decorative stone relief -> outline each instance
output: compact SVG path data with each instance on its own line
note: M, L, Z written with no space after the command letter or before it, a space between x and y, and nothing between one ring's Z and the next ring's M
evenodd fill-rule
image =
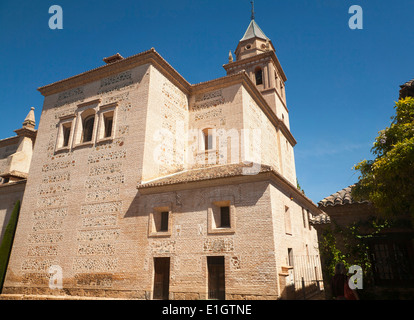
M103 257L101 258L75 258L73 262L73 270L80 272L108 272L115 271L117 267L118 263L118 258L108 257Z
M84 274L76 274L75 277L75 282L77 286L82 287L89 287L104 288L108 288L112 287L113 278L113 274L88 274L82 273Z
M103 203L93 204L83 205L81 208L81 215L97 214L104 213L116 213L121 211L122 205L122 201L117 201L113 202Z
M59 232L57 233L32 233L28 235L28 242L31 243L35 244L42 243L50 243L50 244L62 242L63 240L63 233Z
M113 174L122 172L122 164L121 162L117 162L115 163L111 163L102 165L94 166L89 167L89 176L95 176Z
M55 245L49 245L45 246L33 246L29 247L28 252L28 256L40 256L38 257L45 256L56 256L58 252L58 247Z
M239 270L241 269L240 264L240 258L236 256L232 256L234 257L231 257L230 261L230 265L232 270Z
M46 172L53 171L70 168L75 166L75 160L65 160L63 161L53 162L48 164L44 164L42 167L42 172Z
M58 208L54 209L48 209L36 210L33 212L33 216L35 220L45 219L49 220L59 218L64 218L67 214L67 208Z
M172 240L165 240L161 241L156 241L151 244L151 249L153 253L171 253L175 252L175 246L176 242Z
M80 244L78 247L78 255L82 256L91 255L113 255L115 252L115 248L113 244L109 243L99 243L97 244Z
M101 215L103 216L86 217L82 218L82 227L101 227L116 226L117 224L117 216L115 215Z
M77 240L80 241L92 241L115 240L119 237L120 233L120 229L106 229L104 230L82 230L78 231L78 235Z
M218 108L216 109L202 113L199 113L194 116L194 120L197 121L203 120L216 118L222 116L222 108Z
M49 274L45 273L24 273L23 276L22 283L26 285L42 285L40 286L47 285L49 282Z
M115 102L119 102L119 103L130 100L129 98L130 92L123 92L125 93L118 94L111 96L106 96L102 98L102 104L104 105L109 104Z
M123 149L122 150L114 151L107 152L103 151L93 155L89 155L88 160L88 164L99 163L97 162L125 159L126 157L126 151L127 150Z
M86 193L86 201L105 201L114 200L118 198L120 189L118 188L114 188L110 189L100 189Z
M44 272L48 271L49 267L53 265L57 265L58 264L57 260L45 259L37 260L39 259L26 259L28 260L23 261L21 268L22 271L44 271Z
M222 252L230 252L234 251L234 246L233 239L229 238L219 239L211 239L209 238L204 241L203 247L203 251L206 252L211 252L215 253Z
M63 92L58 95L57 104L56 102L55 107L66 104L72 103L76 101L83 100L85 97L84 93L84 89L83 87L79 87L74 89L73 89Z
M39 186L38 193L38 195L43 196L55 194L59 193L63 193L71 190L71 186L70 183L64 182L66 183L62 183L50 185L46 185L44 184Z
M59 173L51 175L47 175L43 176L42 181L43 184L54 183L68 181L70 180L70 174L69 172L65 172L63 173Z
M63 219L55 219L53 220L39 220L34 222L33 227L32 226L33 231L52 230L61 230L62 228L63 223Z
M125 178L123 174L118 174L118 175L99 177L100 178L88 179L85 183L85 189L90 189L108 187L122 184L125 182Z
M62 195L58 195L60 196L53 196L45 198L43 197L39 198L37 202L37 206L40 208L49 207L62 207L67 205L67 197Z

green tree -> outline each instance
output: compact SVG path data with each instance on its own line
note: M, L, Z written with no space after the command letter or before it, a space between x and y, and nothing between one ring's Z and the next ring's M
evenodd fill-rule
M379 132L379 136L375 140L374 145L371 151L376 157L374 160L364 160L357 164L354 169L360 172L359 180L356 184L352 191L352 196L357 200L365 199L371 201L378 211L380 213L392 216L399 215L399 216L408 215L414 220L414 97L408 97L398 101L395 106L396 112L395 116L391 117L391 126Z
M11 251L17 223L20 210L20 201L18 200L15 205L5 231L0 247L0 292L1 292L3 285L6 272Z

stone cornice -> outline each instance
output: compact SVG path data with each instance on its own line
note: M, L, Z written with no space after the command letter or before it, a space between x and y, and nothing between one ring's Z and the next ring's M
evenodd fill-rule
M82 73L66 79L61 80L51 84L38 88L38 90L42 95L46 96L78 87L83 85L130 69L137 66L148 64L153 64L176 85L183 91L188 94L189 92L190 84L166 61L156 52L153 47L149 50L123 59Z
M249 63L253 63L254 62L262 59L271 58L273 62L278 70L284 82L286 82L287 78L276 55L274 51L268 51L263 53L247 58L236 61L231 62L222 66L227 71L230 69L235 67L239 67Z
M0 147L4 147L12 145L18 144L20 137L18 136L12 136L14 137L10 137L0 140Z
M293 147L297 143L290 131L277 117L270 108L260 92L245 72L240 72L236 74L227 76L193 85L190 84L153 49L141 53L100 67L83 73L73 77L56 82L38 89L45 96L80 86L120 72L125 71L137 66L147 64L152 64L187 95L196 94L217 88L238 83L242 83L258 104L273 124L282 131ZM264 55L274 57L274 51L264 53Z

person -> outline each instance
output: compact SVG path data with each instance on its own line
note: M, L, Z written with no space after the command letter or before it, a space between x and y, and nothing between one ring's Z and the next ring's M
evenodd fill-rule
M344 288L345 290L345 285L348 280L346 273L345 267L343 263L337 263L335 267L335 275L333 276L331 285L332 289L332 295L334 299L339 300L346 300L345 295Z
M332 279L332 295L334 299L339 300L359 300L359 297L355 290L350 289L348 282L349 280L345 267L343 263L338 263L335 267L335 274Z

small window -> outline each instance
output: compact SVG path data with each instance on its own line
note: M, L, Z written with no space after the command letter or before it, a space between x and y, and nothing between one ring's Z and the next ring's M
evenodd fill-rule
M70 144L70 140L72 128L73 119L68 119L66 118L62 120L59 126L58 136L57 145L57 149L64 148L68 148Z
M71 130L71 126L70 125L66 126L64 124L63 129L63 142L62 147L68 147L69 143L70 134Z
M230 228L230 207L228 206L223 206L225 207L220 207L220 226L218 227L225 228Z
M289 207L285 206L285 213L284 211L285 218L285 233L291 235L292 235L291 218L290 214L290 210Z
M304 208L302 208L302 215L304 228L306 228L306 212Z
M169 211L164 211L162 212L161 213L161 220L160 227L159 231L163 232L168 231Z
M220 197L215 199L211 198L211 205L208 209L207 224L207 232L210 234L225 234L234 233L236 230L236 209L234 205L234 200L231 195L230 197L228 197L232 200L224 200ZM214 201L217 199L218 201Z
M168 206L163 207L157 207L153 209L149 216L149 221L148 228L149 226L148 235L151 237L167 237L171 236L172 214Z
M204 150L212 150L213 148L213 135L211 127L203 130L204 148Z
M293 250L292 248L288 248L288 265L290 266L294 266Z
M263 84L262 70L263 69L259 68L257 70L256 68L255 75L256 81L256 85L260 85Z
M112 114L110 115L104 116L104 126L105 130L104 134L104 138L107 138L112 136L113 120L113 116Z
M82 142L88 142L92 141L93 132L94 126L95 116L93 115L84 119L83 124L83 133L82 138L83 138Z

